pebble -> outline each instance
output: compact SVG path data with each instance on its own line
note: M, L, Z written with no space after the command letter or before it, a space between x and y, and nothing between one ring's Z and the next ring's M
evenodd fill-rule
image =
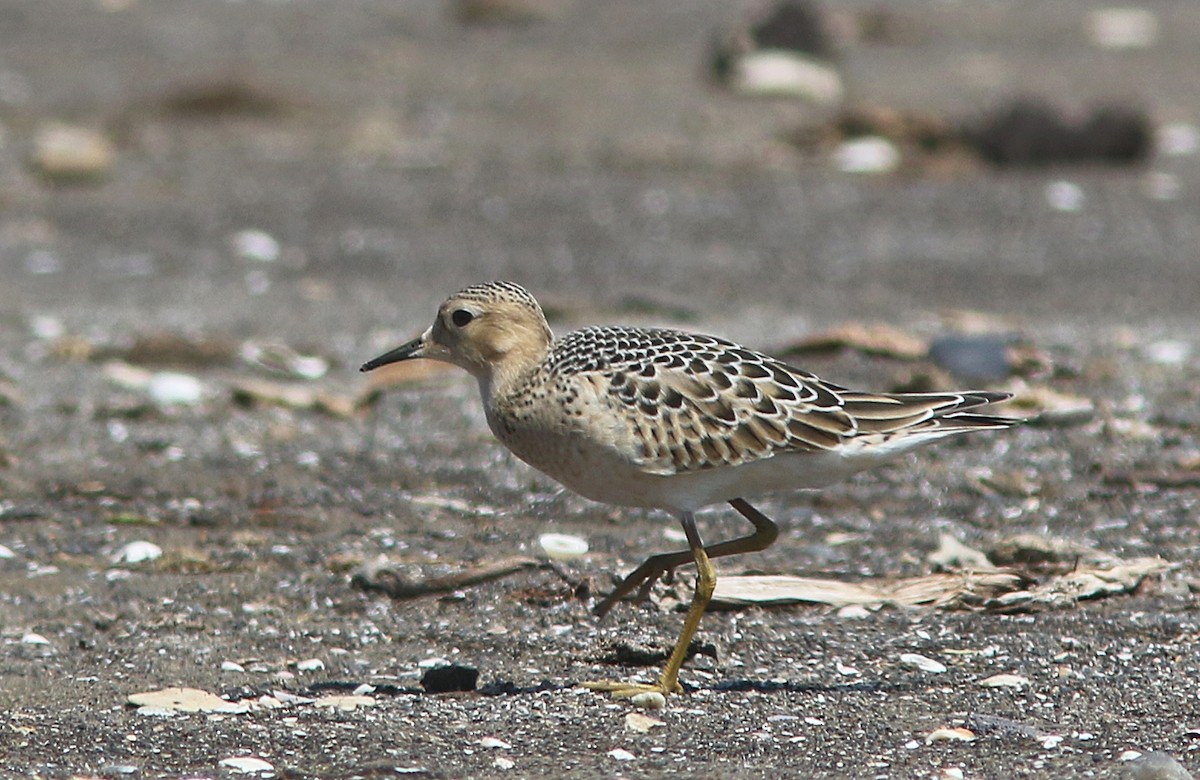
M839 170L849 173L886 173L895 170L901 162L901 154L895 145L887 139L879 136L865 136L847 140L840 144L834 153L834 161Z
M16 554L12 549L4 545L0 544L0 560L6 560L14 558Z
M115 147L107 137L94 129L58 122L52 122L44 125L37 130L33 143L32 163L45 177L59 181L97 179L108 173L113 166L116 156Z
M325 663L320 658L312 658L298 662L296 666L297 671L319 671L325 669Z
M254 229L246 229L233 234L231 241L235 252L240 258L261 262L273 262L279 259L281 252L281 248L279 242L265 231Z
M633 706L643 709L652 710L660 710L666 708L666 699L664 695L656 691L647 691L630 696L630 701Z
M1005 338L992 335L976 336L949 336L934 340L930 346L929 357L938 365L954 374L961 379L980 382L1001 380L1009 376L1012 370L1008 349L1008 342Z
M36 645L49 645L50 641L42 635L31 632L27 632L22 637L22 643Z
M1187 341L1167 339L1153 342L1143 347L1143 353L1146 359L1155 364L1177 366L1185 364L1191 355L1192 347Z
M940 662L926 656L914 653L903 653L899 659L902 664L913 667L932 674L940 674L947 672L947 667Z
M581 557L589 551L589 545L587 540L577 536L554 533L545 533L539 537L538 542L544 553L553 560L569 560Z
M232 757L220 760L217 764L223 768L230 769L237 772L249 774L275 772L274 766L265 760L256 757L248 756L242 756L240 757Z
M631 712L626 714L625 719L625 730L643 734L649 733L652 729L665 726L665 722L637 712Z
M838 610L836 614L840 619L859 620L869 618L872 614L870 610L862 605L853 604L842 607Z
M1149 10L1132 7L1111 7L1092 10L1087 17L1087 32L1090 41L1098 47L1113 50L1148 49L1156 44L1159 34L1158 18Z
M428 669L422 677L420 683L427 693L434 694L440 693L472 691L476 689L479 675L479 670L473 668L454 664Z
M1064 180L1056 180L1046 185L1044 192L1047 202L1054 210L1062 212L1077 212L1083 209L1086 198L1084 191L1078 184Z
M984 679L979 682L981 686L993 688L1010 687L1023 687L1030 684L1030 680L1023 676L1015 674L1005 673L1000 673Z
M203 387L201 383L196 377L184 373L166 371L155 373L150 379L147 388L148 393L155 402L161 405L194 405L202 399Z
M479 740L479 745L486 749L511 750L513 746L509 743L494 737L488 736L489 737L484 737Z
M493 762L493 766L497 768L505 771L513 769L515 767L515 763L513 760L503 756L498 756Z
M29 324L30 330L34 337L41 340L50 340L57 339L65 335L66 330L61 320L55 317L48 315L35 315L30 319Z
M133 564L156 560L163 555L163 549L150 541L138 540L126 544L113 554L112 559L114 563Z
M1183 122L1167 123L1159 128L1157 135L1157 147L1160 153L1169 156L1187 156L1195 154L1200 150L1200 128L1192 124Z
M627 750L619 748L615 748L607 753L608 756L619 761L631 761L636 759L636 756Z

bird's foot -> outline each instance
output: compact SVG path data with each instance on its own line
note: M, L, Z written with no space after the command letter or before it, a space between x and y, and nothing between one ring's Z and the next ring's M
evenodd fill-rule
M665 686L661 681L654 683L637 683L613 680L602 680L581 683L581 687L600 693L608 693L615 698L632 699L642 694L652 694L656 693L664 697L683 692L682 686L677 682L671 687Z

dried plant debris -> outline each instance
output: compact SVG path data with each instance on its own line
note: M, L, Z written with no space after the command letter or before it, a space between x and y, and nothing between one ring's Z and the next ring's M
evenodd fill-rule
M888 324L867 322L848 322L834 328L806 336L781 348L779 352L788 357L845 350L859 351L863 354L906 360L918 360L926 357L930 344L924 339Z
M930 606L945 609L981 609L1006 612L1067 607L1078 601L1131 592L1148 577L1165 573L1174 566L1161 558L1141 558L1128 561L1072 543L1025 535L1002 541L986 556L958 543L952 545L943 540L934 557L939 566L956 560L974 568L901 579L847 583L834 580L776 575L750 575L719 578L712 606L735 607L750 605L816 603L839 607L854 605L869 607L894 606Z
M249 407L265 405L301 410L314 410L338 417L350 417L363 406L361 399L315 388L307 384L288 383L254 379L244 379L234 383L231 388L234 403Z
M363 564L351 575L351 584L363 590L383 592L395 599L409 599L429 595L450 593L472 586L500 579L525 571L541 568L549 568L549 563L530 558L517 557L482 563L452 574L419 579L419 568L394 562L382 556Z

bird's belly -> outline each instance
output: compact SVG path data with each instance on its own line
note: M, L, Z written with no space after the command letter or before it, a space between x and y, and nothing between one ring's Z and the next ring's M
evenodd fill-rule
M746 464L671 474L650 473L634 459L615 449L606 448L576 437L548 435L543 432L532 436L511 435L504 437L504 442L520 459L586 498L609 504L663 509L671 511L692 510L738 498L751 498L774 492L820 488L845 478L860 470L866 464L855 464L835 453L781 454Z

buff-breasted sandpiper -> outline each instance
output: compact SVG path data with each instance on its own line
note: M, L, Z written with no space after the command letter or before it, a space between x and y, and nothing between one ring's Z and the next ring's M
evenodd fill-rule
M604 681L586 685L624 697L655 690L665 695L680 692L678 673L715 587L716 577L710 558L763 550L777 538L777 526L746 500L775 491L820 488L940 438L970 431L1009 427L1017 420L977 413L980 407L1009 398L1008 393L983 391L883 394L847 390L771 357L720 338L665 329L588 327L555 339L538 303L523 287L506 281L468 286L442 303L433 324L421 336L362 365L362 371L417 357L446 361L469 371L478 381L488 422L495 436L522 460L585 497L610 504L663 509L679 516L690 550L650 556L595 608L603 616L621 598L639 587L643 595L664 572L694 561L699 573L692 603L679 637L656 685ZM726 501L754 525L753 534L704 547L694 522L696 509Z

